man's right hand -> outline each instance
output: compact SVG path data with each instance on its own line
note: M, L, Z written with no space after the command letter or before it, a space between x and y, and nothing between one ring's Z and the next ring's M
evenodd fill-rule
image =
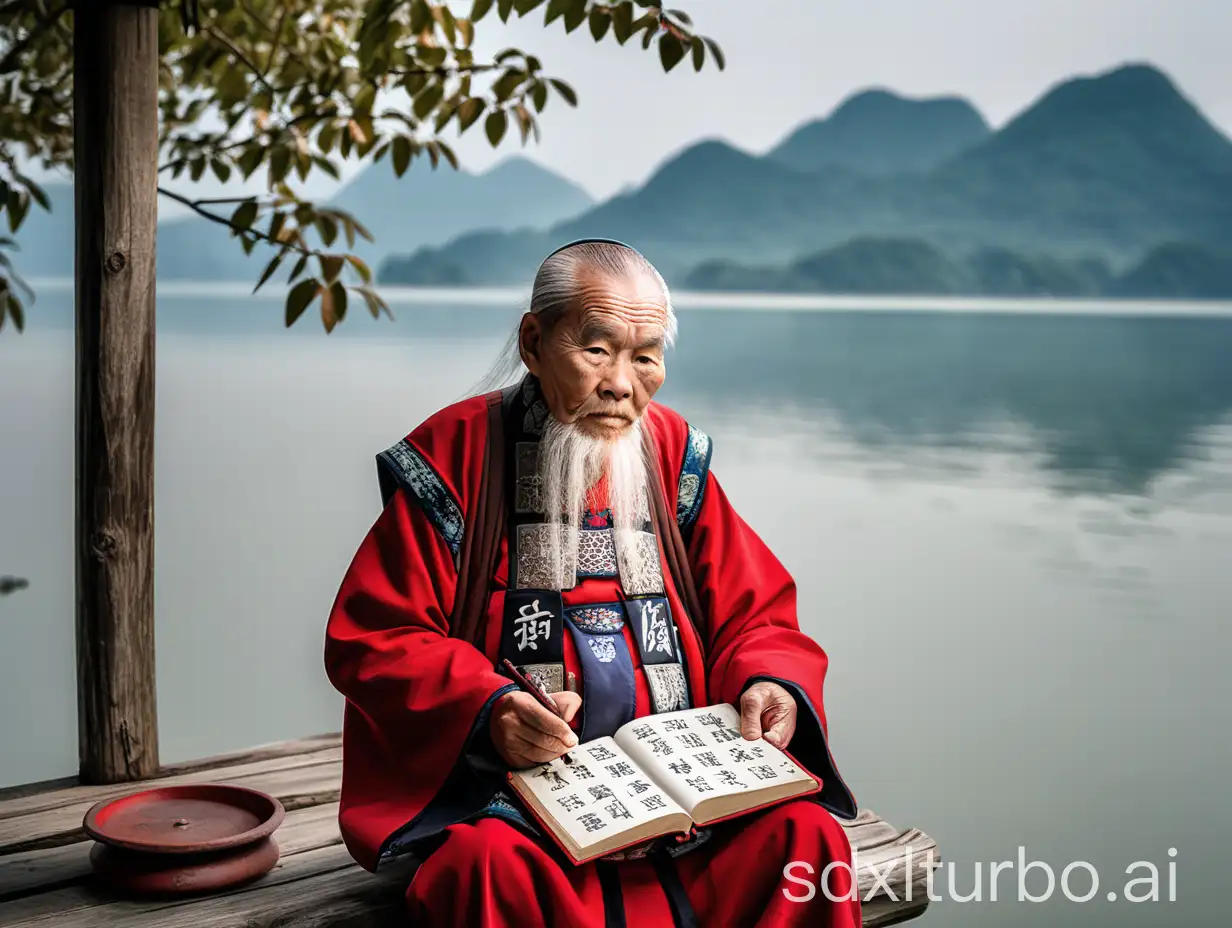
M577 745L578 739L567 723L573 719L581 705L581 696L571 692L560 692L548 695L562 711L564 719L555 715L540 705L530 694L519 691L511 691L500 698L493 709L490 722L490 731L493 744L499 754L512 769L520 769L555 759Z

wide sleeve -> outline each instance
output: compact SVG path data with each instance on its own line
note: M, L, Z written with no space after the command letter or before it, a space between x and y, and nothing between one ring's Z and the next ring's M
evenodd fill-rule
M327 625L326 668L330 681L347 699L388 730L389 737L405 743L411 765L424 756L458 757L473 721L491 696L510 682L495 672L489 660L469 642L449 637L448 619L457 578L452 552L430 519L399 490L392 497L360 546L342 582Z
M416 824L434 824L430 832L471 811L493 791L487 773L472 763L485 743L487 718L494 700L510 686L474 645L448 635L457 575L454 549L431 495L411 482L386 493L384 508L361 543L341 583L327 625L324 657L327 677L347 701L343 746L344 775L340 818L354 856L371 869L395 830L425 831Z
M828 746L828 732L822 692L829 659L820 645L801 631L798 624L796 584L790 574L751 527L736 512L713 473L709 473L707 453L705 470L686 523L690 564L704 614L701 631L706 643L708 690L714 702L738 704L743 691L759 680L770 680L784 686L795 698L798 709L797 729L788 751L823 780L822 803L838 816L851 819L857 812L854 798L839 775Z

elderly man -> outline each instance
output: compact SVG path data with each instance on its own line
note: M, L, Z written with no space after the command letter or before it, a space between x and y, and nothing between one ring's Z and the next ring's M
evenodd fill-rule
M515 343L528 372L516 387L462 401L435 414L377 459L384 507L344 578L329 620L325 657L330 680L346 698L340 829L353 856L368 870L407 850L423 859L406 892L413 925L761 925L858 926L861 906L851 888L850 845L834 815L853 818L857 808L828 751L821 689L828 658L797 626L795 585L786 570L733 509L710 468L711 442L706 435L652 399L665 380L665 354L677 328L665 281L641 254L617 241L590 238L556 250L541 265ZM666 842L581 866L572 866L503 786L506 771L546 762L639 716L725 702L740 708L744 736L783 746L822 780L822 792L705 829L685 844ZM549 692L562 715L547 711L498 670L505 657ZM784 867L796 860L810 865L817 893L784 878ZM668 618L670 635L643 635L645 615Z

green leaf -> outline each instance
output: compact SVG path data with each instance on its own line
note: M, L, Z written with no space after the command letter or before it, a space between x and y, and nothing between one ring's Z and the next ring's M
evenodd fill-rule
M421 46L416 49L416 56L421 63L427 68L440 68L445 62L448 54L445 48L438 46Z
M566 32L570 33L575 30L585 21L587 13L587 0L571 0L571 5L564 16L564 23Z
M317 145L322 154L329 154L331 151L337 138L337 125L331 121L327 121L323 125L317 137Z
M391 142L392 154L392 164L396 176L401 178L409 166L412 155L412 148L410 139L405 136L398 136Z
M525 72L519 69L511 69L506 71L493 84L492 91L498 102L506 102L526 78Z
M409 3L410 11L410 18L409 22L410 32L417 35L427 29L431 18L431 9L425 0L413 0Z
M485 132L490 143L493 147L497 147L503 137L507 127L507 116L504 110L497 109L490 113L485 122Z
M237 208L232 215L230 223L234 229L244 230L248 230L252 225L257 216L258 210L258 202L254 199L248 199Z
M302 273L306 266L310 255L302 254L293 267L287 281L289 283L293 281Z
M345 257L346 261L351 264L365 284L369 284L373 281L371 271L365 262L356 256L347 254Z
M478 21L484 17L491 8L493 4L493 0L475 0L469 18L472 23Z
M267 265L256 285L254 286L253 293L255 294L277 269L286 255L285 250L274 257Z
M455 153L446 143L439 141L434 142L454 170L458 170L459 163Z
M618 5L612 11L613 33L619 44L623 45L632 34L632 5L626 2Z
M344 265L344 259L336 255L319 254L318 257L325 283L331 283L335 281L341 272Z
M330 159L320 155L313 155L310 161L321 170L335 180L340 179L340 173L337 167Z
M240 169L245 179L251 176L257 169L264 158L268 149L264 145L254 145L246 149L237 162Z
M210 163L211 170L220 183L225 183L229 180L231 173L231 166L219 158L213 158Z
M10 188L7 205L9 230L15 233L22 223L29 208L30 200L26 193Z
M566 83L558 79L552 78L549 82L571 107L576 107L577 103L577 97L575 91Z
M461 43L456 43L456 47L466 48L473 44L475 35L473 23L468 20L463 19L456 22L457 28L461 39Z
M319 281L314 278L309 278L302 281L290 290L287 297L285 307L285 323L288 328L300 317L321 289Z
M8 313L12 318L15 326L18 332L24 331L24 318L23 307L19 299L14 294L8 293L7 298Z
M600 41L606 33L608 29L612 24L612 17L605 8L599 7L595 7L591 9L589 16L589 23L590 31L595 41Z
M375 85L369 84L361 88L355 96L352 102L352 108L353 112L370 112L375 102L376 93L376 89Z
M370 242L374 242L374 238L370 231L365 226L352 216L351 218L357 233L366 240Z
M332 217L325 215L319 215L314 222L322 241L326 247L330 246L336 240L338 229L338 224Z
M564 15L572 4L572 0L550 0L546 10L544 24L548 25L556 19Z
M237 62L229 62L228 66L224 68L218 80L217 89L220 98L224 101L240 101L248 95L248 85L246 80L244 68Z
M443 97L445 86L439 82L434 82L415 98L413 106L413 112L417 118L424 119L438 106Z
M274 183L279 183L285 179L290 169L291 149L285 146L274 148L270 156L269 167L270 180Z
M286 222L287 214L279 209L272 213L267 233L268 237L274 241L280 241L279 237Z
M447 6L441 5L433 8L433 14L437 20L447 41L451 46L456 44L457 34L457 22L456 18Z
M686 26L691 26L692 22L691 17L683 11L675 9L669 9L664 12Z
M497 0L497 11L502 21L507 22L510 15L513 9L514 0Z
M537 112L542 112L547 104L548 96L547 84L539 81L534 87L531 95L533 103Z
M690 47L695 71L700 72L704 66L705 50L704 42L698 37L694 36L690 43Z
M378 318L382 309L387 309L387 307L378 295L367 286L353 288L364 300L373 318Z
M463 132L467 129L477 120L484 110L484 102L479 98L470 98L458 106L458 111L459 133Z
M515 0L514 7L518 14L522 16L529 12L543 3L543 0Z
M17 177L27 188L30 195L45 211L51 211L51 204L44 190L35 182L26 176L18 174Z
M712 55L721 71L725 68L725 57L719 45L712 39L708 38L704 40Z
M330 293L333 303L333 310L336 317L339 322L345 318L348 302L347 289L341 282L335 281L330 288Z

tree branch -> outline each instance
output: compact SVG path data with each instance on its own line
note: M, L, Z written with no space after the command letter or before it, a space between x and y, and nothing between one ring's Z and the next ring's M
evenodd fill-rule
M253 73L256 78L274 94L279 92L266 79L261 69L252 61L229 39L215 30L211 25L202 30L207 35L226 48Z
M213 157L230 151L237 148L257 143L263 135L280 136L298 124L327 117L337 113L331 114L318 110L303 114L277 127L264 129L260 132L244 138L213 149L205 156ZM187 158L182 158L168 162L159 167L159 173L173 169L178 166L187 164L193 159Z
M241 228L233 224L230 219L203 208L202 204L229 202L242 202L256 198L247 197L231 199L226 198L204 199L193 200L159 185L158 193L187 207L202 217L211 221L227 227L240 234L248 234L273 246L307 255L319 255L318 251L308 248L301 243L277 240L254 228Z

